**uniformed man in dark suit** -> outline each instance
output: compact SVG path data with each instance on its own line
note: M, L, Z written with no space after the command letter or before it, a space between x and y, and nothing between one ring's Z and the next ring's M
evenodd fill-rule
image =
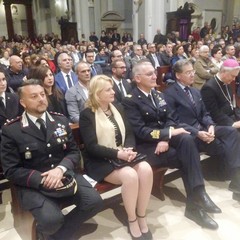
M29 210L33 215L37 223L37 230L47 236L47 239L75 239L74 235L84 221L96 214L102 208L102 200L100 196L81 175L74 173L74 169L78 166L80 159L80 153L73 139L73 136L67 120L63 115L47 113L47 99L43 88L37 80L30 79L23 84L19 89L20 104L24 107L25 111L22 116L9 123L3 127L2 136L2 165L6 178L13 182L17 187L20 203L25 210ZM64 186L64 179L67 175L74 176L77 183L77 190L75 194L61 198L57 198L46 196L57 191L55 190ZM77 206L66 215L63 215L58 204L69 199L69 203Z
M187 200L185 216L204 227L212 229L217 229L219 225L205 212L217 213L221 211L212 201L206 192L200 164L200 157L194 141L189 132L173 124L169 127L167 122L168 116L167 106L163 94L152 89L156 86L156 74L154 68L151 63L145 61L141 61L134 66L133 71L134 80L137 86L128 97L125 98L122 103L126 111L126 114L131 124L136 137L137 151L147 154L149 163L153 166L165 166L173 168L180 168L187 195Z

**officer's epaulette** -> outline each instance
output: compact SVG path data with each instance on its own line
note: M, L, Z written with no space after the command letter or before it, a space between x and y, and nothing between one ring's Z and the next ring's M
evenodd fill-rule
M51 112L49 112L51 115L64 116L64 114L56 112L49 111Z
M12 120L7 119L6 123L3 125L9 125L20 120L21 118L21 116L19 116L14 119L10 119Z
M127 94L126 97L131 98L133 96L131 94Z

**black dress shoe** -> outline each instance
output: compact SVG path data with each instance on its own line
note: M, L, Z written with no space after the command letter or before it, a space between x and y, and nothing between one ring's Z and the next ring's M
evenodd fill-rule
M218 224L209 216L208 215L204 210L198 207L192 207L186 206L185 212L185 216L199 225L204 228L206 228L214 230L218 228Z
M153 238L152 234L150 230L147 231L149 232L143 233L142 231L142 235L145 240L152 240Z
M229 188L228 189L234 193L239 194L240 194L240 184L237 184L236 181L232 180L229 185Z
M235 200L239 202L240 202L240 194L236 193L233 192L232 198L234 199L232 200Z
M240 168L236 168L238 169L235 169L235 171L232 177L231 181L229 185L229 190L235 193L240 194Z
M50 236L48 236L43 233L38 229L37 224L36 225L36 240L54 240L54 238Z
M144 239L143 233L141 236L137 237L133 236L131 232L129 224L133 223L137 221L137 217L136 219L132 221L128 221L128 232L130 235L132 239L133 240L145 240L145 237Z
M197 200L195 197L194 202L195 203L198 205L204 210L209 213L222 213L221 209L212 201L208 194L204 191L203 191L197 196Z

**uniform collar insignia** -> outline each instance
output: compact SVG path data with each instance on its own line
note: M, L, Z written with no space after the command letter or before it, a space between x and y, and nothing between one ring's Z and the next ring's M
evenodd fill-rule
M24 111L24 113L22 115L22 119L21 120L23 128L24 127L28 127L29 125L28 119L26 113L26 111ZM46 111L46 115L51 122L54 122L54 120L51 115L47 112Z

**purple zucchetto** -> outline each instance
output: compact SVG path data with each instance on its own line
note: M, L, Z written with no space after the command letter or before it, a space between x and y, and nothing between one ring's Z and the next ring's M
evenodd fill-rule
M228 59L224 61L222 65L223 68L226 69L232 70L237 69L239 69L240 68L239 64L236 60L232 59Z

